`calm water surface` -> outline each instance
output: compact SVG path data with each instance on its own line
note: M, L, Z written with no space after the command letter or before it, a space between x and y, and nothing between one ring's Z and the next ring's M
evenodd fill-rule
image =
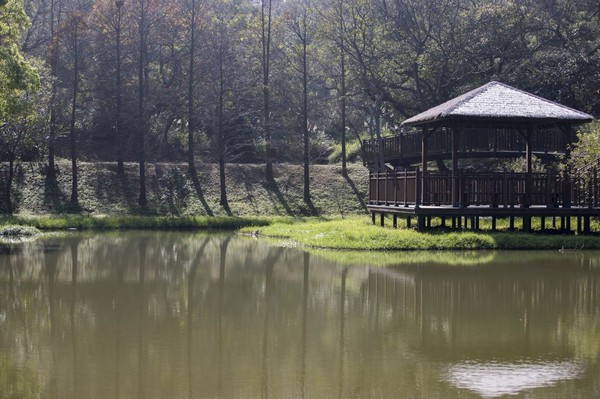
M296 249L269 247L259 240L233 236L180 233L111 233L47 239L0 249L0 397L10 397L75 398L465 398L477 397L588 398L600 396L600 252L397 253L389 254L308 253Z

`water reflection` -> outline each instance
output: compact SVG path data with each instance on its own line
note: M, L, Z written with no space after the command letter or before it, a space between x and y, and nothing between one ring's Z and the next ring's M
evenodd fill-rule
M579 378L583 373L583 368L580 363L570 362L555 362L551 363L462 363L450 366L444 377L454 386L470 390L486 398L498 397L505 395L514 395L528 389L552 386L562 381Z
M17 369L43 398L219 398L440 397L493 397L526 393L530 397L594 397L600 392L600 253L486 253L477 255L415 254L413 264L406 254L387 254L387 268L370 268L364 258L342 262L329 259L337 253L317 254L282 248L268 247L257 241L225 235L162 233L113 233L100 235L75 235L4 248L0 253L0 367Z

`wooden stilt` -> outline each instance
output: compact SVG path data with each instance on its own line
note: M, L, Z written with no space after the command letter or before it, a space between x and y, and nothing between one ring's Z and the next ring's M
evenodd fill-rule
M425 219L427 219L423 216L417 216L417 230L420 231L424 231L425 229Z
M590 216L584 216L583 222L584 222L583 230L583 234L590 234L591 232L591 220Z
M384 227L385 221L384 223L385 219L385 215L386 214L382 213L380 215L380 226L383 227Z
M516 219L512 216L510 217L509 218L509 230L512 231L514 230L514 219Z
M375 225L376 217L376 216L375 212L371 212L372 224Z
M492 231L496 231L497 229L497 222L496 217L492 217Z
M528 233L531 232L531 216L525 216L522 218L523 222L523 230Z
M411 222L412 220L410 216L407 216L406 220L406 224L407 228L411 228L412 223Z
M393 216L393 228L396 229L397 227L397 216L395 213Z

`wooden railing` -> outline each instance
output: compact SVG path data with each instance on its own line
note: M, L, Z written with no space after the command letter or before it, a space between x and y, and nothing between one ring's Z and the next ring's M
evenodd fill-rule
M399 206L419 206L424 205L465 207L479 205L494 207L525 207L532 206L565 207L577 206L584 207L600 207L600 190L597 171L583 179L566 180L555 172L539 173L460 173L454 177L451 173L437 172L421 172L417 169L410 171L371 172L369 182L369 204L374 205Z
M477 128L461 129L458 147L458 152L462 153L491 152L509 152L524 154L526 145L523 137L516 129L502 128L489 129ZM383 162L404 161L410 162L420 157L422 145L422 133L412 132L382 138ZM565 136L557 129L538 130L532 137L532 151L537 154L556 153L564 153L566 146ZM433 158L441 156L448 158L451 154L451 132L447 129L443 129L432 134L427 141L428 156ZM365 140L362 149L366 164L374 163L376 155L379 151L377 145L377 140Z

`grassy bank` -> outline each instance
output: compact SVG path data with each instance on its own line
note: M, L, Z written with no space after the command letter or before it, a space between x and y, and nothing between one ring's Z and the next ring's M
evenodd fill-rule
M368 217L353 217L344 219L328 220L309 219L305 220L297 220L293 223L286 222L277 222L257 229L259 234L275 238L283 244L300 245L317 248L356 250L440 250L525 249L600 249L600 237L596 236L555 235L515 232L498 232L444 231L440 230L422 233L411 229L402 228L396 229L374 226ZM242 230L247 232L252 230L248 228Z
M69 204L71 185L70 164L62 159L58 164L60 173L55 184L45 180L42 163L23 163L18 166L13 189L12 201L17 215L77 214L86 215L137 215L218 216L286 216L331 215L342 216L367 212L365 205L368 172L361 164L349 165L349 177L341 176L341 167L336 165L311 165L311 190L312 202L306 203L303 198L303 174L302 165L274 164L275 182L265 183L265 165L231 164L226 165L226 180L229 208L220 205L220 188L218 166L211 164L197 164L197 179L187 176L187 164L148 164L147 169L148 208L143 209L138 206L138 165L133 163L127 163L125 176L116 176L116 164L79 162L79 209L73 209ZM7 165L0 162L0 189L4 183ZM3 208L0 195L0 213Z
M87 230L122 229L218 229L235 230L245 227L265 226L272 223L283 223L285 218L249 217L236 217L216 216L212 217L200 216L167 217L163 216L80 216L75 215L71 216L17 216L0 218L0 226L18 225L35 227L41 230L64 230L68 229Z

